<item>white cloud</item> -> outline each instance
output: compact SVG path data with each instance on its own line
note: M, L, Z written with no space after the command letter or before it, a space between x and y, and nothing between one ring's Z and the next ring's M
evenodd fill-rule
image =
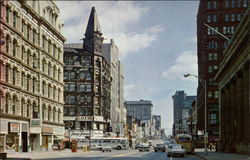
M130 53L135 53L150 46L157 38L158 34L165 29L161 26L157 25L153 25L150 27L141 26L137 26L144 15L148 12L149 8L142 7L134 2L128 1L124 2L118 1L114 2L110 1L109 2L99 1L71 1L73 2L65 1L56 1L60 9L61 13L61 17L65 24L63 31L67 39L67 43L78 42L83 38L87 23L90 12L92 6L95 6L97 11L98 17L102 28L103 36L108 39L113 38L115 42L119 48L120 54L122 58L126 57ZM137 27L137 29L134 28Z
M192 51L188 51L181 53L179 57L175 60L173 65L168 69L162 73L162 76L168 79L169 80L182 80L184 79L183 75L187 73L197 74L198 69L197 62L197 57L196 52ZM190 78L193 82L195 80L191 78Z

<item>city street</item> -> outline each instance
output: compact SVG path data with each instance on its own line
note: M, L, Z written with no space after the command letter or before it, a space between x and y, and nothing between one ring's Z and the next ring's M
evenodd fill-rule
M179 159L188 160L198 160L198 158L193 155L186 155L185 158L179 157L173 157L167 158L166 153L160 152L154 153L156 152L140 152L137 150L121 150L123 151L119 151L105 152L104 153L97 151L85 152L81 152L73 153L69 151L62 151L58 152L54 151L55 152L46 152L26 153L20 153L22 154L14 153L9 155L8 157L11 158L24 158L37 159L41 159L46 160L44 159L61 160L169 160L175 160Z

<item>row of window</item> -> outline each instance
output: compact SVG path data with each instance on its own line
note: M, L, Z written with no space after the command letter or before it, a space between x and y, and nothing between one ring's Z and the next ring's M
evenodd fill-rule
M78 91L83 92L92 92L92 85L90 84L80 84L78 87ZM65 83L64 90L65 91L77 91L77 88L75 83L72 83L68 84L70 83Z
M242 7L246 8L248 5L248 0L225 0L224 3L225 8L237 8L235 7L239 8Z
M56 65L52 66L51 62L49 62L47 63L45 59L45 57L42 62L42 69L43 73L49 76L54 78L56 80L61 81L61 76L62 72L61 72L60 68L57 69Z
M42 119L45 120L56 122L62 123L63 117L62 111L59 109L57 110L55 107L54 109L50 107L48 108L47 108L44 106L43 105L42 112Z
M22 20L21 27L20 29L20 18L15 10L13 13L8 6L6 9L6 22L11 25L18 30L21 29L21 31L27 40L36 45L39 45L39 35L35 28L33 30L30 24L26 24L24 20ZM56 59L60 60L60 59L62 55L62 51L55 45L57 44L52 44L51 40L47 40L43 34L42 45L43 49L45 50Z
M83 66L90 66L91 64L91 57L89 56L82 56L81 59L81 61L80 61ZM74 65L75 61L76 58L72 56L70 57L71 56L66 56L65 55L64 60L65 65Z
M42 83L42 95L48 97L48 98L52 98L54 100L61 101L62 96L62 92L60 88L57 89L56 86L51 87L53 86L49 83L50 84L46 84L46 83L44 80Z
M208 0L207 3L207 9L217 9L218 5L218 1L216 0Z
M89 116L93 115L93 108L91 107L78 107L80 108L72 107L64 107L64 114L65 116L70 115L77 115L75 114L85 116Z
M239 21L237 22L241 21L242 15L239 13L235 14L225 14L225 22L232 22Z
M209 121L211 125L216 125L218 120L217 119L217 114L215 113L210 113L209 118L210 120Z
M209 65L208 68L208 73L213 73L217 71L218 70L218 66L216 65Z
M226 35L231 35L235 33L235 27L233 26L223 26L223 34ZM212 28L207 28L207 35L218 35L219 29L219 27L210 27ZM214 46L213 44L211 44L211 47L217 47L215 46L216 41L215 44L214 42L210 42L213 43L214 43ZM218 32L216 32L217 30Z
M86 72L82 71L78 73L80 74L76 74L76 72L74 71L64 71L64 78L65 80L70 79L82 79L91 80L92 78L91 79L91 74L88 72Z
M214 98L218 99L219 97L219 91L208 91L208 98Z
M211 61L218 61L218 53L208 53L208 60Z
M91 96L87 95L81 95L79 99L79 103L82 104L88 105L92 104L92 100ZM70 104L68 105L72 104L75 104L77 101L77 96L75 95L65 95L64 98L65 104Z

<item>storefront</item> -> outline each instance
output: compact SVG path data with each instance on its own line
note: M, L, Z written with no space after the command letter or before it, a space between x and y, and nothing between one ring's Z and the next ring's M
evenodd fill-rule
M64 148L64 144L63 140L64 136L64 127L60 126L56 126L58 127L54 127L53 130L54 131L53 134L53 145L54 147L52 148L57 149L55 148L59 149L63 149Z
M20 123L14 122L9 122L8 125L9 131L6 137L6 144L7 150L14 150L15 152L19 152L19 139L20 127Z
M52 150L53 141L52 140L53 136L52 138L53 132L53 128L48 126L42 126L42 151L47 151Z

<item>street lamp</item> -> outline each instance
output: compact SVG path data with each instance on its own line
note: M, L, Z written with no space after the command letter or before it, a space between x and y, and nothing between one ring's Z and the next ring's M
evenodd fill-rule
M207 99L207 86L206 81L198 76L193 74L188 73L184 75L184 77L188 77L192 76L198 79L201 83L205 90L205 127L204 132L205 148L205 155L209 154L208 153L207 146L207 137L208 139L207 130L207 101L206 103Z

